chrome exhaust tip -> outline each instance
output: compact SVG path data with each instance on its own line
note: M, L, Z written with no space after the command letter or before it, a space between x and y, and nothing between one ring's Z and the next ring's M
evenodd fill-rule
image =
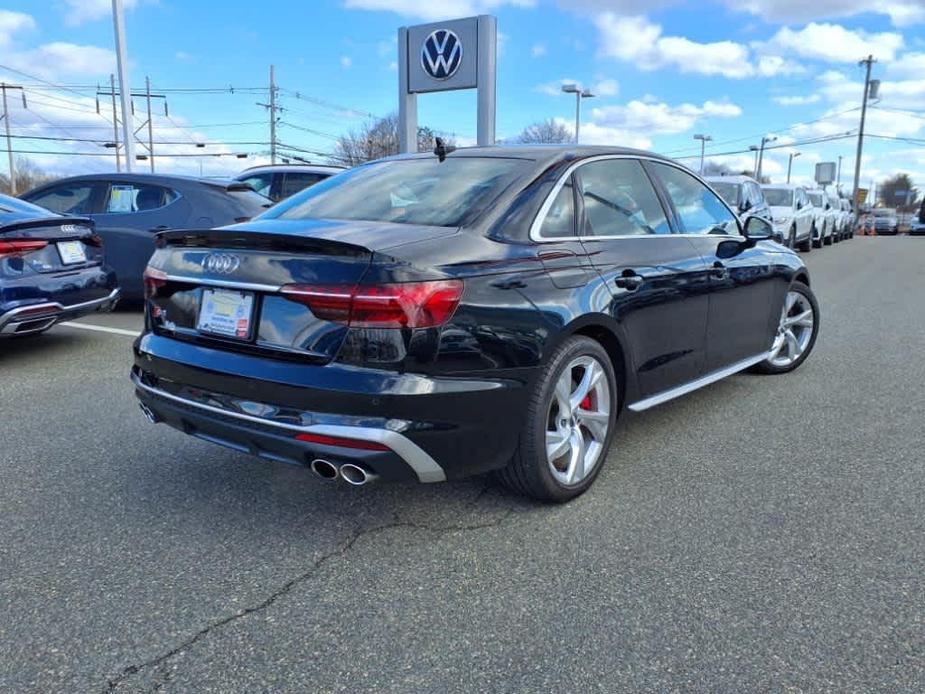
M310 467L315 474L325 480L330 481L336 480L340 474L337 467L333 464L326 460L320 459L316 459L311 462Z
M159 422L158 418L152 410L143 403L139 403L139 406L142 412L145 417L150 423L155 424Z
M362 486L374 480L377 476L359 465L351 463L345 463L340 468L340 474L344 481L353 486Z

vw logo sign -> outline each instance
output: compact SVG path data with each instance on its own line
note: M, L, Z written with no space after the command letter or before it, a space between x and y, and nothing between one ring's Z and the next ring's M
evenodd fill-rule
M445 29L437 29L427 36L423 43L421 51L421 63L424 70L430 77L439 80L446 80L453 76L459 68L462 60L462 45L457 35L452 31Z
M201 267L206 271L221 274L230 274L239 268L241 262L239 257L233 254L219 253L210 253L204 257L201 263Z

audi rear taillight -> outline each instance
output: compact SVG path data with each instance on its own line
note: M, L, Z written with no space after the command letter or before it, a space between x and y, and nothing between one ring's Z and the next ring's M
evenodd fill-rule
M431 281L370 286L338 286L286 285L280 291L287 299L306 305L318 319L347 324L352 327L375 328L432 328L444 325L454 313L462 296L464 285L460 279Z
M47 246L49 242L42 240L0 240L0 257L16 256L35 251L41 250Z
M148 266L143 273L143 279L145 298L151 298L156 296L158 289L166 284L167 280L167 274L162 270Z

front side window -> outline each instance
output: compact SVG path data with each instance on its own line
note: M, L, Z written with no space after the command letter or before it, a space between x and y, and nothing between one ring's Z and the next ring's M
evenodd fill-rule
M96 211L94 203L94 192L96 185L92 183L76 183L57 186L34 197L29 198L30 202L52 211L62 214L79 215L91 214Z
M573 182L573 178L570 176L558 192L544 218L539 231L539 235L544 238L574 237L576 231Z
M591 162L581 166L577 171L580 182L580 195L584 210L584 223L583 234L589 236L615 236L663 234L671 233L666 216L653 187L640 162L633 159L613 159Z
M143 184L125 184L115 183L110 186L109 195L106 208L103 212L113 214L123 214L147 211L161 208L169 204L179 197L178 193L169 189L158 186Z
M348 170L300 192L267 211L261 218L298 219L315 218L372 221L452 227L465 226L476 219L516 180L530 171L533 166L529 160L515 158L450 156L442 162L435 156L374 162Z
M696 234L725 234L736 235L740 233L736 218L713 192L690 174L676 167L660 163L653 164L675 208L683 233Z
M240 181L251 187L256 192L266 197L270 197L273 178L273 173L262 173L248 176L244 178L240 179Z

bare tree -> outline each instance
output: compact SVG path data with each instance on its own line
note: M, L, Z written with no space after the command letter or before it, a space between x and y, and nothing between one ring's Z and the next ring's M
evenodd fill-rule
M15 165L16 171L16 189L18 193L22 193L43 184L53 180L58 177L46 172L31 160L25 157L17 156ZM10 182L8 174L0 174L0 192L7 194L11 193Z
M399 154L399 135L398 118L394 113L382 118L368 122L360 128L340 137L334 147L333 159L338 163L347 166L354 166L371 160L393 155ZM427 127L419 127L417 134L417 151L431 151L435 144L435 132ZM453 146L454 140L450 137L443 137L445 144Z
M524 144L545 144L568 143L573 140L573 136L568 127L553 119L546 120L532 124L526 127L517 138L517 142Z
M900 173L885 180L878 185L878 197L885 205L905 211L912 211L916 205L919 192L913 185L913 181L908 174Z
M733 173L732 169L728 166L720 162L708 161L704 165L703 174L706 176L719 176L732 175Z

